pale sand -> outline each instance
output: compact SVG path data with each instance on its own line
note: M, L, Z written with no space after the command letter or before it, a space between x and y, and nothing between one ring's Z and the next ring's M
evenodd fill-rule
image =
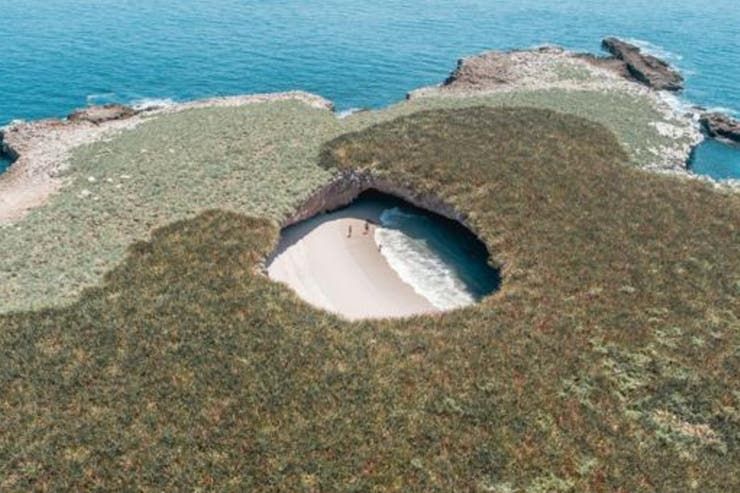
M372 202L353 205L340 211L321 215L285 229L279 247L268 263L268 274L271 279L287 284L303 299L314 306L340 315L351 320L374 318L404 317L438 311L427 299L415 292L411 286L405 283L391 267L380 252L374 238L374 225L367 234L363 232L366 218L378 224L383 207ZM348 238L348 228L352 225L352 236Z

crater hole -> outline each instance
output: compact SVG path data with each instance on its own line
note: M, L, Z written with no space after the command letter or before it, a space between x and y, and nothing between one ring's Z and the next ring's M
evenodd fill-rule
M413 205L397 197L374 190L366 190L348 205L327 213L319 214L283 229L278 247L267 261L267 273L271 279L286 284L311 305L351 319L396 318L447 311L475 304L500 287L500 271L489 265L489 254L485 245L468 229L460 223Z

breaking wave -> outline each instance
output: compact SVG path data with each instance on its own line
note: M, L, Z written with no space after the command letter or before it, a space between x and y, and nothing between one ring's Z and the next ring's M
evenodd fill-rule
M145 98L141 99L138 99L131 102L132 107L137 110L158 109L172 106L176 104L174 100L170 98Z
M114 92L107 92L101 93L90 94L86 96L86 103L88 106L101 105L118 102L118 95Z
M454 242L455 238L449 238L430 217L406 212L397 207L385 210L380 217L382 225L375 230L375 239L382 247L381 251L391 267L396 271L401 279L440 310L449 310L470 305L476 302L476 295L466 283L456 262L465 261L463 251Z
M663 47L645 40L633 38L628 38L626 41L640 48L643 52L654 56L663 60L669 61L673 64L678 64L683 60L683 56L677 53L669 51Z
M363 108L353 108L355 107L339 111L336 113L337 118L342 119L346 118L356 113L363 111Z

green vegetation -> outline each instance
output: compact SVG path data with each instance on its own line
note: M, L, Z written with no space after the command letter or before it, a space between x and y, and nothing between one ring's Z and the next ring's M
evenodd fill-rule
M102 286L86 290L78 301L65 307L0 316L0 490L424 491L539 492L623 491L720 492L740 490L740 429L740 197L718 194L703 184L661 177L624 166L628 157L608 129L576 117L543 110L478 108L418 113L336 138L317 153L317 177L350 168L386 176L439 196L465 213L504 271L503 289L480 305L435 317L351 323L308 307L288 289L255 272L255 265L275 246L278 234L273 220L249 218L233 212L212 211L169 225L129 249L126 261L107 275Z
M75 300L83 288L99 284L103 274L122 262L127 245L148 238L151 230L214 208L278 220L330 178L330 174L315 165L321 144L346 132L358 130L422 110L488 106L528 106L573 114L601 124L612 131L628 152L632 163L645 164L654 161L664 148L676 143L658 132L653 122L669 123L648 98L622 92L549 90L545 91L518 91L475 97L427 97L404 102L384 110L359 113L340 121L329 112L291 101L247 105L235 108L209 108L185 111L156 118L108 140L79 148L70 159L67 186L44 207L35 211L15 227L0 229L0 313L59 305Z
M314 165L322 143L338 135L341 129L332 113L295 101L287 101L228 108L210 108L193 110L157 117L110 139L77 149L72 157L66 177L70 183L44 207L36 210L16 226L0 230L0 311L45 307L74 300L84 287L98 284L103 274L120 263L130 243L148 238L152 229L179 220L193 217L204 210L216 208L278 219L331 176Z
M358 128L425 110L462 108L478 106L503 107L530 107L551 110L577 116L600 124L614 133L627 152L632 163L638 167L661 161L666 149L675 149L676 145L691 144L685 137L662 135L654 125L658 122L671 125L677 123L663 114L655 106L651 98L621 91L548 89L530 91L520 90L465 97L447 96L422 97L401 103L379 112L367 112L357 113L348 119L348 125Z
M554 73L561 81L572 81L587 82L596 81L597 79L589 69L581 65L573 63L560 62L551 67Z

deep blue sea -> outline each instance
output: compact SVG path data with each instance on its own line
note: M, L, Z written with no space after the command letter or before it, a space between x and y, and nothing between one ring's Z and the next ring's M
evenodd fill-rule
M461 56L489 49L505 49L552 43L579 50L598 52L601 38L610 34L641 41L682 69L689 82L683 97L692 103L740 111L740 9L732 1L680 0L623 0L617 3L600 0L411 0L405 1L287 0L0 0L0 125L11 120L61 116L82 105L157 99L185 100L210 96L303 89L333 100L339 109L382 106L403 98L408 90L441 81ZM697 168L711 175L740 177L740 151L714 145L697 155Z

